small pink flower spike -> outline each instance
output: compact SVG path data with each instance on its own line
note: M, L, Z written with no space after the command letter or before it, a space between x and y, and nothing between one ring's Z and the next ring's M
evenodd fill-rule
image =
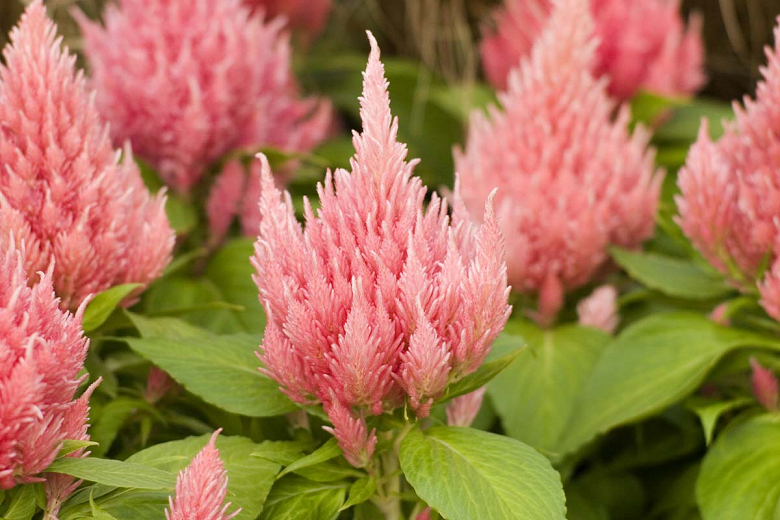
M104 15L105 28L95 24L78 12L77 17L83 32L86 55L91 65L98 109L111 124L112 137L117 142L130 141L139 155L157 169L165 182L180 193L188 193L215 161L228 152L237 148L269 146L292 152L307 152L326 137L330 130L331 106L315 99L300 99L291 68L291 49L281 19L266 21L261 13L252 14L241 0L121 0L108 6Z
M595 22L595 30L599 43L591 69L595 76L607 78L609 94L621 100L628 99L642 89L673 96L694 94L704 83L704 50L701 35L701 18L693 16L686 28L679 11L679 2L672 0L590 0L590 10ZM507 0L494 16L496 31L486 31L480 46L485 72L491 83L502 90L507 88L510 71L529 55L545 29L554 6L554 0Z
M482 387L470 393L454 398L448 403L446 408L447 424L451 426L468 427L472 424L480 410L484 397L486 387Z
M517 291L538 296L538 311L532 315L543 327L552 324L568 292L585 284L606 264L608 245L635 248L652 233L662 177L653 165L653 151L648 149L648 133L641 127L630 133L628 107L617 108L607 95L605 79L597 80L591 75L597 44L587 0L556 0L550 19L529 56L511 73L508 90L499 94L501 107L491 107L487 114L477 111L472 117L465 150L455 150L456 171L455 208L479 220L489 193L498 187L494 203L498 221L506 242L509 281Z
M579 320L579 324L603 330L609 334L614 333L619 323L619 316L617 306L617 300L618 294L616 289L610 285L605 285L597 288L586 298L579 302L577 309Z
M758 402L768 411L778 411L778 380L774 373L770 370L762 366L755 358L751 358L750 362L752 370L752 384L753 392Z
M31 279L54 263L52 279L63 308L76 309L87 297L119 284L136 283L147 284L159 276L169 261L174 243L174 235L167 221L164 195L149 196L128 147L121 162L119 152L113 149L107 135L107 127L99 118L92 93L86 89L82 74L75 71L75 57L62 48L53 23L48 19L42 1L35 0L27 8L19 24L10 34L10 44L4 49L5 67L0 67L0 219L6 236L9 228L26 247L26 271Z
M749 292L758 287L763 307L774 318L780 320L780 229L778 225L780 214L780 188L776 180L776 173L780 167L780 142L774 130L780 123L780 45L766 50L768 65L761 69L763 80L759 83L755 101L745 97L744 108L735 103L736 121L726 124L726 132L719 141L713 142L708 135L706 121L702 126L697 142L692 146L685 166L679 171L678 182L681 194L677 199L680 214L677 222L704 257L738 289ZM780 27L775 27L775 39L780 38Z
M713 322L719 325L726 327L732 325L728 316L728 304L725 302L718 305L711 311L709 315L709 319Z
M261 350L262 372L278 382L282 390L296 402L308 404L322 403L333 424L332 430L350 463L359 467L369 464L377 438L367 425L367 419L408 403L418 417L426 417L434 400L442 395L447 385L477 370L510 314L504 246L491 198L483 202L485 218L480 228L456 216L451 225L445 202L433 194L425 211L426 188L412 173L417 161L406 161L407 147L397 141L398 121L391 116L388 87L376 40L369 34L372 49L365 73L361 101L362 132L353 134L355 152L350 170L329 171L318 190L321 205L317 213L305 202L305 230L296 219L289 193L282 194L274 184L267 161L261 156L259 234L252 262L256 270L255 280L268 320Z
M88 340L83 334L81 326L84 304L73 314L60 308L52 287L51 272L41 273L39 282L30 288L25 270L24 250L16 250L14 239L0 240L0 397L0 489L10 489L19 484L44 481L40 475L55 458L64 439L86 439L88 400L94 385L75 401L74 396L83 379L80 375L88 348ZM61 501L72 491L68 482L50 482L50 487L59 489L57 495Z
M325 25L332 8L332 0L244 0L248 6L265 10L268 17L282 16L291 28L303 31L311 38L319 34Z
M224 504L227 493L228 475L215 444L217 437L222 430L215 431L207 445L195 456L189 466L182 470L178 476L175 491L175 497L169 497L169 507L166 511L166 520L230 520L240 513L241 508L229 514L227 512L231 505L230 503Z
M144 395L144 399L151 404L155 404L167 394L173 387L175 385L175 381L163 370L153 365L148 372L146 389Z

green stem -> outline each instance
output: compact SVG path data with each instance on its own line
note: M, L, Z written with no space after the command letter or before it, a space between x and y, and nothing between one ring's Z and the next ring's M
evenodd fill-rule
M377 495L373 501L383 514L385 520L403 520L403 513L401 507L401 475L399 457L399 453L400 445L404 438L414 426L414 422L407 422L404 426L398 433L393 442L393 448L380 456L381 474L377 488ZM393 432L388 432L388 436L392 436Z

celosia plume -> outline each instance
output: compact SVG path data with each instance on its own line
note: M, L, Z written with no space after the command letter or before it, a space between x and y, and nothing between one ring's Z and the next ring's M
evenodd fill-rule
M55 26L47 17L42 2L37 0L28 7L19 24L10 34L11 43L4 51L6 65L0 71L0 219L6 232L9 228L26 247L26 269L30 277L54 264L52 280L63 307L74 309L89 295L119 284L135 282L146 284L157 277L168 263L173 245L173 234L165 216L163 194L150 198L128 149L121 163L107 136L107 129L98 116L91 93L85 89L83 77L75 72L75 57L61 49Z
M518 290L539 295L538 321L549 324L563 303L564 292L585 284L605 264L608 244L634 248L652 233L662 174L654 172L653 153L647 149L648 134L640 127L631 135L628 130L629 114L626 106L616 111L606 92L605 79L596 80L590 73L597 44L586 0L565 0L557 2L548 25L531 54L510 76L508 90L498 96L503 109L491 107L487 115L477 112L472 119L465 151L455 150L457 174L456 193L463 201L455 209L480 219L485 200L494 187L500 188L495 200L496 212L507 244L509 281Z
M762 366L755 358L751 358L750 361L752 372L752 376L751 380L753 392L757 400L766 410L773 411L778 411L778 402L780 395L778 392L778 380L774 373L770 370Z
M311 37L316 36L324 27L331 9L331 0L243 0L248 6L262 9L270 17L282 16L290 27L304 31Z
M353 465L362 466L369 462L377 439L366 423L367 416L377 415L408 402L419 417L426 417L434 399L441 395L448 384L478 369L509 315L503 243L489 199L483 225L477 233L468 222L450 221L445 203L434 193L425 212L422 208L427 190L413 173L417 160L406 162L407 147L397 141L398 122L391 116L387 84L376 41L370 36L372 48L360 97L363 132L354 134L355 155L351 161L351 170L328 171L318 190L321 206L316 215L309 202L305 201L305 231L295 219L290 196L277 191L264 156L260 207L262 218L253 263L257 271L254 278L268 316L261 357L264 373L277 381L285 393L298 403L323 403L345 456Z
M470 427L480 410L484 397L486 387L482 387L470 393L454 398L447 404L446 411L448 425L463 427Z
M705 258L737 287L745 291L754 291L757 282L763 308L776 319L780 319L780 234L778 228L780 213L780 190L776 173L780 167L780 141L774 129L780 124L780 50L767 48L768 65L761 70L764 78L759 84L755 101L745 97L745 108L734 103L736 121L726 124L726 134L716 142L711 141L706 120L702 125L697 142L691 147L685 166L679 171L678 182L681 192L677 200L680 215L678 221L682 229ZM775 38L780 37L780 28L775 28Z
M85 305L80 306L75 315L61 309L53 290L51 272L40 273L40 281L30 288L25 268L24 252L16 250L12 239L0 244L0 488L9 489L18 484L43 481L40 475L54 460L64 439L85 439L89 396L94 386L74 401L74 395L83 378L79 377L87 353L88 341L81 330L81 320ZM51 493L62 499L70 493L72 479L49 481Z
M175 497L169 497L169 507L166 513L166 520L230 520L240 513L241 508L229 514L230 503L224 504L227 493L228 476L215 444L217 437L222 430L217 430L212 436L207 445L194 457L189 466L179 473L175 489Z
M680 15L678 0L590 0L591 12L595 20L595 30L599 43L591 68L596 77L605 76L609 83L609 94L620 99L628 99L641 89L668 95L690 95L701 87L705 79L703 69L704 51L700 33L701 21L698 16L692 17L687 29ZM481 44L481 53L486 76L498 89L507 88L509 74L531 50L546 26L555 0L505 0L505 5L495 13L496 31L486 35Z
M264 21L261 14L253 14L238 0L122 0L116 5L110 4L104 13L105 28L79 16L85 42L85 52L91 64L99 111L111 122L112 137L117 141L130 140L138 154L157 168L165 182L184 193L198 182L212 163L227 152L242 146L272 146L288 151L307 151L325 137L330 125L330 108L328 103L299 99L290 67L290 46L280 20Z
M592 294L582 300L578 303L577 310L580 325L597 328L611 334L616 330L619 323L619 318L617 306L617 300L618 294L616 288L610 285L605 285L595 289Z

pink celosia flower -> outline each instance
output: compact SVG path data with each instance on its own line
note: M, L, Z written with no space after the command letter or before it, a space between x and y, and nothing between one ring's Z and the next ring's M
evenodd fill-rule
M619 318L617 306L617 300L618 294L616 289L610 285L605 285L595 289L590 295L579 302L577 309L580 325L597 328L611 334L615 331L619 323Z
M751 378L753 392L758 402L766 409L770 411L778 411L778 381L774 373L770 370L762 366L756 359L751 357L750 362L752 370L752 380Z
M591 64L591 69L598 78L603 75L608 78L610 94L620 99L628 99L641 88L667 95L689 95L701 87L705 79L703 71L704 51L700 33L701 19L693 16L687 29L679 13L679 2L675 0L591 0L591 10L599 43L596 57ZM506 4L497 11L495 18L497 27L495 32L486 35L481 44L481 52L485 71L488 78L497 88L506 89L508 82L509 71L518 65L522 58L528 55L545 27L553 7L553 0L505 0Z
M171 388L175 385L175 381L163 370L153 365L148 372L146 389L144 395L144 399L151 404L155 404L166 395Z
M281 16L285 18L289 26L306 32L312 37L317 35L324 27L331 9L331 0L243 0L247 5L265 10L266 14L270 17Z
M227 492L228 478L226 470L215 445L216 439L221 430L215 431L207 445L195 456L189 466L179 473L175 489L175 498L169 497L169 508L166 512L166 520L229 520L239 514L241 509L228 514L231 503L224 504Z
M485 211L485 222L478 232L467 222L449 220L444 202L433 193L427 211L423 211L426 189L412 173L417 161L406 162L407 147L397 141L397 121L391 116L384 70L375 40L370 36L372 50L365 74L361 109L363 132L353 137L356 153L351 162L351 170L329 171L318 190L321 206L317 213L305 202L305 232L295 219L290 197L277 191L264 156L260 206L262 217L253 263L257 271L254 278L269 319L262 347L263 372L280 383L282 390L298 403L323 403L348 461L359 466L368 463L376 438L365 422L368 415L376 415L402 404L405 396L419 417L426 416L432 403L449 383L471 373L481 364L510 313L503 243L490 200Z
M75 309L91 293L96 293L118 284L134 282L145 284L158 277L169 260L174 238L164 211L165 200L163 194L150 198L128 149L121 164L107 136L107 128L99 119L91 93L86 90L82 76L74 70L75 57L61 50L54 24L48 20L41 1L37 0L28 7L19 24L10 34L11 43L4 51L6 66L0 69L0 218L5 230L12 229L17 239L25 243L28 276L46 269L55 261L52 282L64 308Z
M729 308L728 304L725 302L718 305L710 312L709 317L710 320L717 324L725 327L730 326L731 322L728 314Z
M105 29L79 16L85 42L85 52L91 64L99 110L110 121L113 138L119 141L129 139L137 153L156 167L165 181L179 192L187 192L203 175L207 167L228 151L243 146L271 146L290 151L307 151L324 137L330 127L330 106L315 100L300 100L290 68L290 46L280 20L265 22L260 14L253 15L239 0L121 0L118 5L108 5L104 16Z
M87 403L92 387L80 399L74 400L74 395L83 378L79 376L87 353L88 341L80 328L85 303L80 306L75 315L61 309L52 287L51 271L40 274L40 280L32 289L28 284L23 251L16 251L13 240L0 243L0 488L9 489L20 483L43 481L39 474L51 464L65 439L86 439ZM68 482L50 482L60 498L68 494Z
M778 254L780 250L780 236L777 223L780 216L780 189L776 177L780 162L780 142L774 130L780 120L780 98L777 93L780 88L780 51L767 48L768 66L762 69L764 80L758 84L756 101L746 98L744 109L735 103L736 121L727 125L725 136L715 143L709 138L706 121L701 126L698 139L689 152L685 167L680 170L678 181L681 193L677 200L680 214L678 223L704 257L737 287L746 291L753 291L757 282L764 307L771 316L780 320L780 266ZM780 29L775 28L775 38L780 37Z
M475 419L481 407L486 389L486 387L482 387L473 392L455 398L450 401L446 407L447 423L452 426L469 427Z
M499 222L507 242L509 281L518 291L539 294L539 310L536 317L543 324L549 324L563 303L563 292L585 284L607 260L606 246L613 244L634 248L651 234L662 176L654 171L652 152L647 149L648 134L639 127L631 136L628 131L629 114L626 106L617 110L606 94L605 79L597 80L590 74L596 43L586 0L559 1L548 25L529 57L510 75L509 90L498 95L504 110L491 106L488 115L478 112L472 117L466 151L455 150L457 177L456 190L463 202L455 208L479 219L485 199L494 187L500 187L495 201Z

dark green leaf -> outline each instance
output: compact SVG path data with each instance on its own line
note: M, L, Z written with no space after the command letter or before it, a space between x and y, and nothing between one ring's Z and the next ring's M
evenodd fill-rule
M344 502L349 483L345 482L316 483L295 475L290 475L276 482L269 495L259 520L333 520Z
M288 466L276 478L280 478L289 473L308 467L316 465L334 458L340 456L342 453L335 438L331 437L329 440L314 452L294 462Z
M85 332L90 332L101 326L124 299L143 285L135 283L133 284L124 284L113 287L96 295L89 303L84 312L82 325Z
M27 484L17 488L9 505L2 517L3 520L31 520L36 511L36 485Z
M60 473L73 476L88 481L116 487L136 488L149 490L172 489L175 483L175 474L159 470L138 464L108 459L101 459L92 457L84 458L63 458L55 460L46 471L50 473Z
M376 477L366 475L355 481L350 488L347 502L342 506L340 510L344 510L366 501L373 497L376 491Z
M524 339L515 337L513 338L517 348L505 355L488 361L482 364L475 372L452 384L447 389L446 394L440 401L440 402L473 392L487 384L508 367L517 359L520 355L524 346ZM502 341L506 341L506 336L500 336L496 343L498 346Z

